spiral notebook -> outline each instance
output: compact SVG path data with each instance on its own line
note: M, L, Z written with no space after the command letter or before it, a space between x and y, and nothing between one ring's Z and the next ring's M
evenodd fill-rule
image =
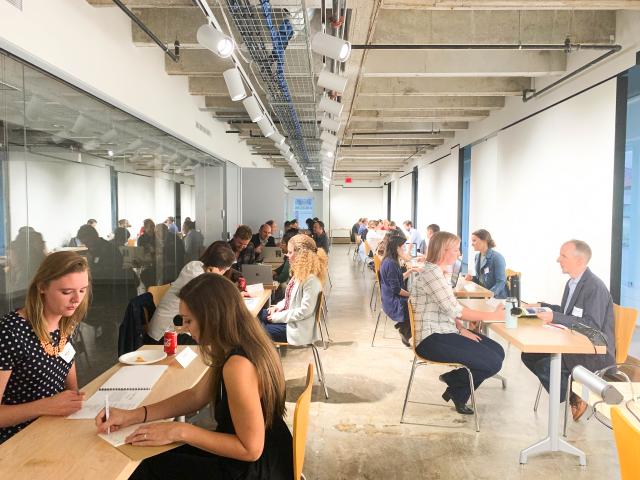
M68 416L67 419L94 419L105 405L105 399L108 394L110 407L124 409L135 409L142 403L158 380L167 369L168 365L141 365L139 366L126 366L121 368L111 377L85 402L80 410Z

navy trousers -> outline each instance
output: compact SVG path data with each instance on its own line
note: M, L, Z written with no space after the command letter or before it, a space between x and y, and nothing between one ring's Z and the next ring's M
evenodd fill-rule
M498 343L479 333L481 340L477 342L456 333L443 334L435 333L423 339L416 348L418 354L428 360L439 362L453 362L465 365L472 372L475 390L486 379L494 375L500 371L505 354L503 349ZM448 387L452 399L457 403L466 403L471 395L468 375L465 369L460 368L449 372L442 376Z
M275 342L287 342L286 328L286 324L282 323L269 323L267 320L267 309L262 309L258 316L265 331L270 335L271 339Z
M521 358L525 366L536 375L547 392L549 392L550 376L550 354L536 353L522 353ZM570 371L564 366L564 362L561 362L560 400L561 403L565 401L568 378Z

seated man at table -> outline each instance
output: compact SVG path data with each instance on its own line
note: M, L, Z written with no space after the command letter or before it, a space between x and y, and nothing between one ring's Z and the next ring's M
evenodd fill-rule
M324 223L318 220L313 223L312 228L312 237L315 241L318 248L322 248L328 255L329 251L329 240L324 228Z
M256 257L256 262L258 263L262 262L263 256L263 251L264 247L274 247L276 246L274 238L271 235L271 228L268 224L264 224L260 226L259 231L251 237L251 243L253 244Z
M579 323L600 331L606 344L607 354L573 355L562 355L560 402L565 400L568 375L577 364L593 371L615 364L615 351L613 305L612 298L606 286L587 266L592 254L590 247L582 240L569 240L562 245L557 261L560 265L563 272L570 276L564 290L561 306L541 302L540 306L552 308L552 312L544 312L537 315L546 323L555 323L570 328ZM550 354L522 353L522 361L539 379L544 388L549 392L550 370ZM571 404L572 416L577 421L585 411L587 404L572 392L569 399Z
M239 272L242 264L255 264L257 257L254 246L251 242L252 234L250 227L241 224L237 229L232 238L228 243L231 248L234 252L236 257L235 267Z

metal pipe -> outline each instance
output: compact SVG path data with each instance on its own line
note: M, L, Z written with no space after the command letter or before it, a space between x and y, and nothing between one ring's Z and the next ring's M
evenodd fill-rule
M601 44L575 44L565 43L563 44L373 44L367 45L359 44L350 46L354 50L563 50L569 52L577 50L613 50L617 51L621 48L620 45Z
M173 52L139 19L132 11L127 8L121 0L113 0L114 3L140 28L176 63L179 62L179 54ZM176 41L174 45L176 52L179 52L179 42Z
M532 99L554 88L560 84L575 76L607 58L611 55L621 50L621 45L615 45L614 48L606 52L602 55L564 76L542 89L534 92L528 96L526 95L531 91L526 89L523 93L523 102L527 102Z

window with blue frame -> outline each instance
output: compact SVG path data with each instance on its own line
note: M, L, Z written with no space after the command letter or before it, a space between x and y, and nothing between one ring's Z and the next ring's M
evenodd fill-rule
M460 209L461 209L459 230L461 238L461 250L463 258L463 273L467 272L469 261L469 243L470 239L469 224L470 194L471 168L471 144L461 149L461 158L460 162L461 170L461 202Z
M636 66L628 71L628 91L625 154L622 246L620 303L624 306L640 309L640 66Z
M311 196L307 198L294 198L293 209L293 215L298 221L300 228L307 228L305 222L307 218L313 218L314 206L314 200Z

